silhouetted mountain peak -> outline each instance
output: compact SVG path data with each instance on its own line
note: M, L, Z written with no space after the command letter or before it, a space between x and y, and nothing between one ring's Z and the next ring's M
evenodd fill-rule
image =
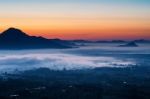
M19 29L15 28L10 28L6 30L2 33L1 34L0 36L8 38L12 38L23 37L27 37L28 35L24 33L24 32Z
M34 49L49 48L71 48L72 45L68 42L58 39L47 39L42 37L30 36L25 33L19 29L14 28L10 28L0 34L0 49Z
M14 31L12 30L16 31L20 31L22 30L12 27L11 27L6 30L4 31Z

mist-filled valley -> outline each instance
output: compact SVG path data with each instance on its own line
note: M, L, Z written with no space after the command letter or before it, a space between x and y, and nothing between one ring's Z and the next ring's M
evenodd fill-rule
M55 49L27 50L1 50L0 57L0 63L1 67L0 68L0 72L15 72L15 70L20 71L33 69L42 68L48 68L52 70L67 70L86 69L91 69L99 67L123 67L121 68L127 67L143 65L150 65L149 61L150 61L149 57L150 51L150 45L148 44L144 44L139 47L117 47L117 44L88 44L87 42L87 45L79 48L65 49Z
M0 98L5 99L67 99L149 99L150 97L150 43L142 43L137 47L118 47L119 43L88 43L80 44L78 48L62 49L51 49L17 50L0 50Z

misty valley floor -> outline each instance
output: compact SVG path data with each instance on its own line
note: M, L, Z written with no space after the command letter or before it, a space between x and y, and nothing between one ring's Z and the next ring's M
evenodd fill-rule
M42 68L34 70L24 71L26 72L21 72L18 74L10 74L4 73L2 77L1 75L0 82L0 99L150 99L150 67L146 66L142 67L138 67L122 68L97 68L92 70L86 69L88 70L73 70L53 71L46 68Z

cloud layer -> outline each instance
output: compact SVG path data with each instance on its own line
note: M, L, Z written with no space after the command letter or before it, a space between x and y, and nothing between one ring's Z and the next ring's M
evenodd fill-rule
M65 70L83 69L87 69L99 67L118 67L122 66L122 67L130 65L134 65L136 64L132 61L127 60L125 61L113 58L114 57L100 57L84 56L80 56L68 54L49 54L43 53L39 54L36 53L32 54L24 54L8 55L10 54L5 55L1 55L0 58L0 71L2 72L7 71L12 71L19 70L19 71L23 70L27 70L44 67L47 68L54 70L60 70L67 69Z

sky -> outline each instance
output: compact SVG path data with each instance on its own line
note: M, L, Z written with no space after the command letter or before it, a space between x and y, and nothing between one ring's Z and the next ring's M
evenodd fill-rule
M108 40L123 39L127 40L136 39L150 39L150 0L0 0L0 33L10 27L18 28L22 30L30 35L41 36L48 38L52 38L71 39L77 39L100 40Z

